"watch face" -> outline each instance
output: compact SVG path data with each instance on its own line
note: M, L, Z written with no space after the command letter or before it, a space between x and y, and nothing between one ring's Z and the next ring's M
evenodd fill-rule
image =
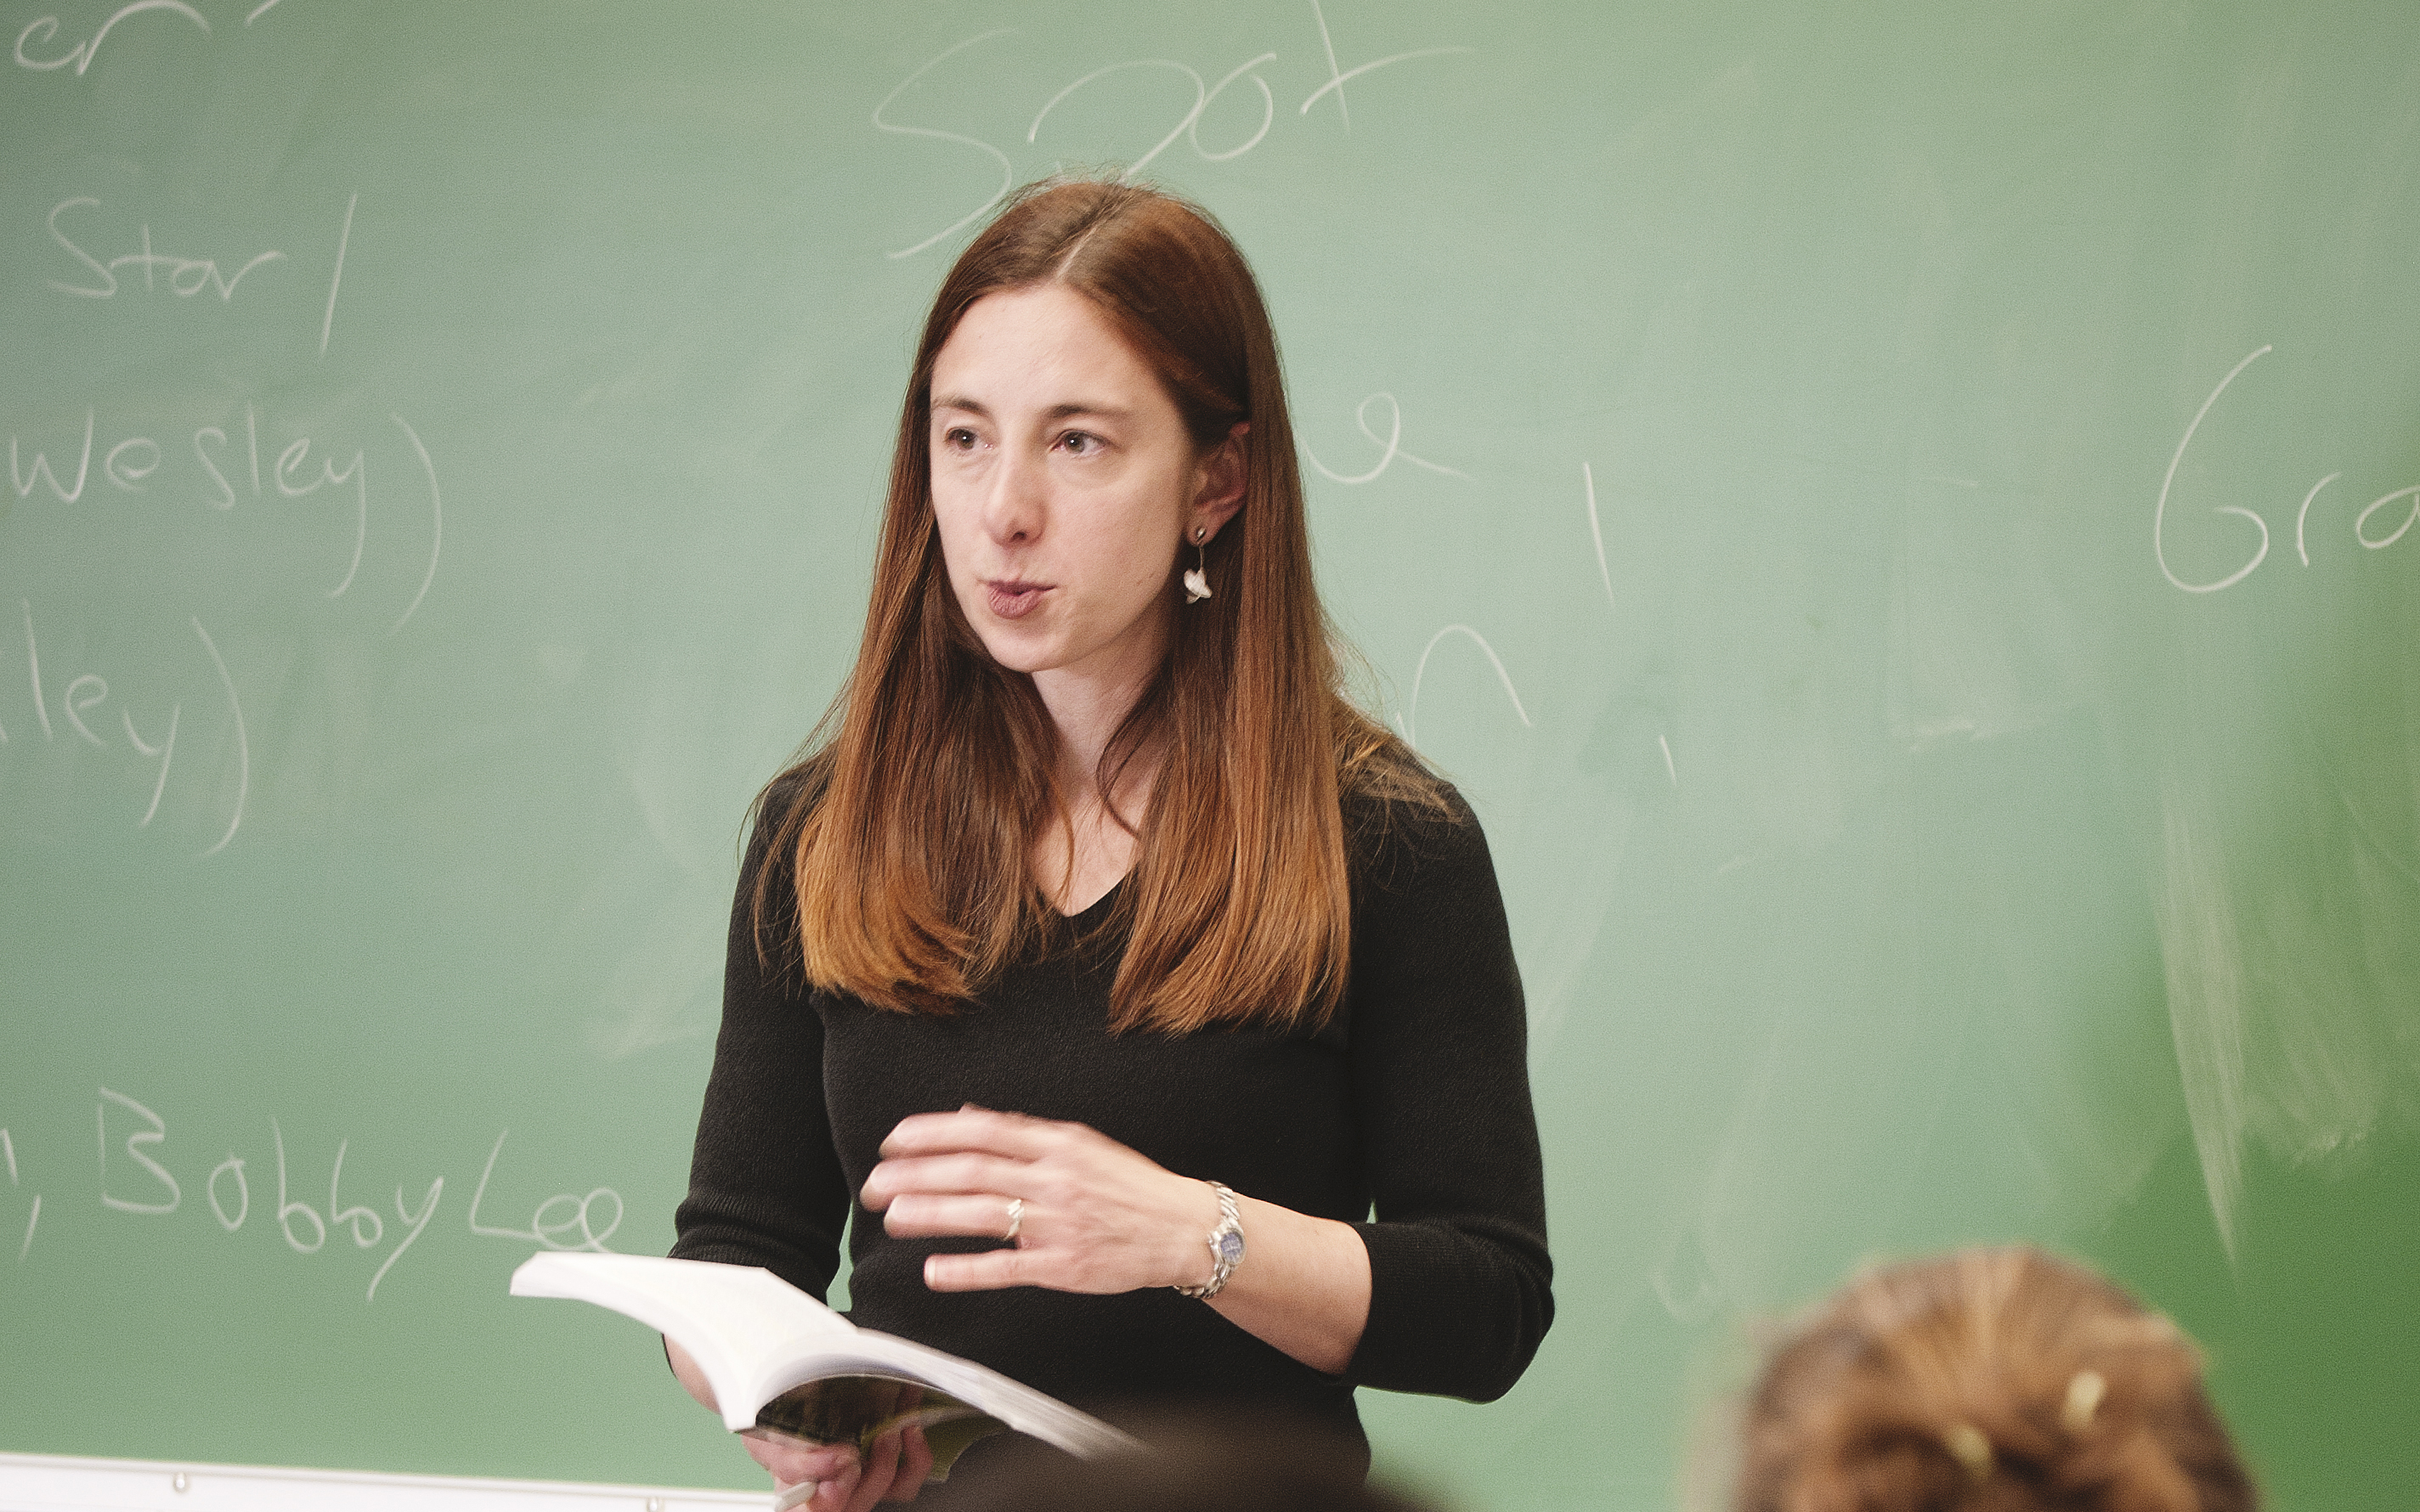
M1232 1266L1243 1259L1245 1248L1243 1236L1238 1229L1230 1228L1218 1235L1217 1247L1218 1262L1223 1266Z

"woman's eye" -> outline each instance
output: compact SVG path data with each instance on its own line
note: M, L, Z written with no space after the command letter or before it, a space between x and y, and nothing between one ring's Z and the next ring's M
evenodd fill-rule
M1101 449L1102 441L1090 434L1072 430L1061 438L1062 447L1073 455L1080 456L1092 455Z
M966 451L976 445L976 438L971 430L965 427L952 427L944 431L943 443L952 450Z

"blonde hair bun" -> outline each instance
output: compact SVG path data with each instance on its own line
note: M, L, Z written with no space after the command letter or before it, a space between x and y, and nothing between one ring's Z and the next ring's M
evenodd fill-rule
M2257 1512L2257 1493L2202 1385L2199 1352L2176 1328L2090 1271L2029 1247L1979 1248L1869 1272L1845 1286L1780 1344L1761 1375L1746 1412L1736 1512Z

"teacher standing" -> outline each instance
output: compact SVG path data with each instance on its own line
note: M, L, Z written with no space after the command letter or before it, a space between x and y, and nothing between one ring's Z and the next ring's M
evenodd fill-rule
M821 1297L847 1232L853 1320L964 1355L1079 1405L1146 1402L1297 1412L1357 1440L1356 1385L1492 1400L1521 1375L1552 1319L1540 1156L1526 1076L1523 1003L1498 891L1479 825L1456 794L1343 694L1332 632L1318 601L1274 332L1246 261L1204 211L1162 193L1117 183L1055 180L1021 193L958 258L926 319L903 409L864 633L852 675L800 761L761 795L732 928L723 1015L675 1254L765 1267ZM818 1478L817 1512L913 1494L926 1464L912 1432L853 1450L758 1451L781 1479Z

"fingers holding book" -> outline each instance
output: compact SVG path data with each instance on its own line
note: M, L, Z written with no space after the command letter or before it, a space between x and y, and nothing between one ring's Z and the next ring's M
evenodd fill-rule
M883 1431L862 1446L850 1443L815 1444L779 1434L752 1432L742 1435L750 1455L773 1475L776 1490L775 1512L869 1512L878 1502L911 1502L932 1473L934 1458L921 1426L909 1423Z

